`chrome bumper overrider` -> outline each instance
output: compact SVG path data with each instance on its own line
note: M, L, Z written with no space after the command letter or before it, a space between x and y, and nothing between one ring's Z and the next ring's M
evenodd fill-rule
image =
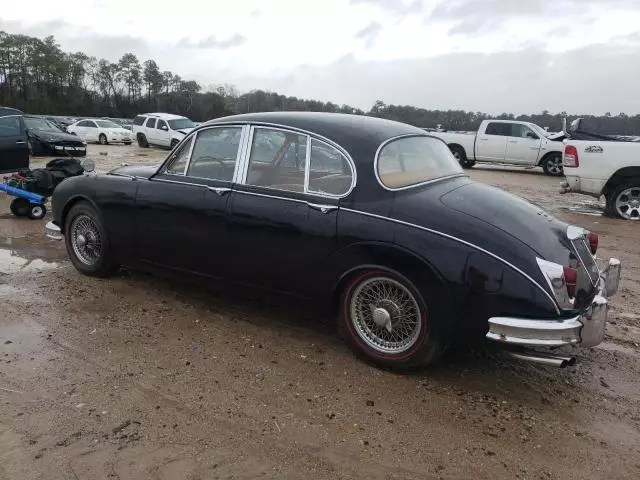
M46 236L52 239L57 240L62 240L63 236L62 237L61 229L51 221L46 224L45 228Z
M489 319L489 331L486 336L488 339L512 345L546 347L554 347L572 344L580 344L587 347L594 346L602 342L606 325L608 305L607 297L613 296L618 290L621 266L620 261L612 258L605 269L601 272L598 293L594 298L590 306L579 315L571 318L559 320L548 320L502 317L494 317Z

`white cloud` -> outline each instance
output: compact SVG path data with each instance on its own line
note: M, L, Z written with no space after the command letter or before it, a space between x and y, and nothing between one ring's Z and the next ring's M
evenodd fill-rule
M244 0L240 2L191 0L185 5L163 0L85 0L81 2L66 0L30 0L28 9L3 9L0 29L39 36L54 34L65 50L79 50L114 61L129 50L143 59L154 58L162 68L203 83L237 83L240 88L260 88L270 84L305 97L322 93L323 99L363 105L364 99L384 97L388 88L405 82L405 74L415 79L416 86L405 90L402 97L406 103L419 103L436 77L449 78L457 74L458 66L442 59L458 58L479 68L499 68L482 61L487 56L504 54L506 58L518 58L510 66L530 70L531 64L544 70L539 75L552 77L564 53L590 51L587 47L608 45L614 48L596 50L613 59L617 48L631 48L640 43L640 0L303 0ZM540 90L535 75L529 75L508 88L539 92L540 97L525 97L522 108L536 108L550 92ZM487 99L486 92L475 92L476 100L465 101L466 109L480 109ZM385 80L365 78L372 65L380 65L381 69L373 69ZM477 78L490 78L496 71L468 71ZM349 58L349 77L335 67ZM529 58L532 50L546 57L543 64ZM452 98L445 81L441 98ZM308 71L320 72L319 76L302 79ZM428 65L435 71L423 72L417 65ZM415 66L416 70L398 69L399 64ZM589 98L581 100L588 110ZM352 85L356 78L364 84ZM597 75L599 83L607 80Z

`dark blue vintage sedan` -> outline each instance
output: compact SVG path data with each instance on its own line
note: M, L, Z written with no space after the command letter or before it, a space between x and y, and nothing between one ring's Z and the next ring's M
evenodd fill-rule
M571 344L596 345L604 338L608 297L617 291L621 264L613 258L601 270L596 263L597 235L562 222L520 198L468 179L443 141L409 125L370 117L333 114L276 112L232 116L209 121L186 136L160 167L122 167L103 175L91 174L65 180L52 195L54 220L47 225L48 235L65 241L71 261L81 273L107 277L121 266L177 273L200 279L222 280L224 284L317 300L334 308L343 337L357 354L380 365L409 367L434 362L449 344L465 337L484 337L509 347L519 358L561 366L574 359L550 354L548 349Z

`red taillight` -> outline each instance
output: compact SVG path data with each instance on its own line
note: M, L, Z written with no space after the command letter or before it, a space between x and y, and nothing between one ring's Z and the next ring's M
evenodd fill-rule
M590 232L587 237L589 242L590 248L592 254L595 255L598 247L599 239L598 235L596 233Z
M568 293L571 298L575 297L576 291L578 273L577 270L569 267L563 267L566 287Z
M565 148L563 163L564 167L579 167L579 160L577 148L571 145L567 145Z

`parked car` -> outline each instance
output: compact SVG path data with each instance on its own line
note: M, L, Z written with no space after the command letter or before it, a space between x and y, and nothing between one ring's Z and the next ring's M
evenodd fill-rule
M132 133L118 125L110 120L96 119L83 119L67 127L67 131L80 137L89 142L96 142L105 145L112 143L123 143L129 146L132 142Z
M563 150L562 135L556 135L550 134L541 127L529 122L505 120L484 120L477 132L431 132L432 135L442 139L446 142L454 155L464 168L471 168L478 162L532 167L541 166L546 174L554 176L562 176L562 154Z
M52 156L57 155L86 156L86 141L78 136L65 132L55 124L44 117L25 115L24 120L27 130L29 142L29 148L32 155L47 155Z
M24 168L28 168L30 159L27 133L22 111L12 108L0 106L0 173L13 172Z
M242 291L263 291L317 301L334 308L342 334L355 353L381 365L406 367L434 362L449 344L466 335L490 339L509 347L553 347L581 343L588 347L602 342L607 314L607 300L617 289L621 263L612 258L602 271L595 262L598 235L560 221L517 196L470 180L443 141L413 126L372 117L310 112L277 112L232 116L209 121L192 131L160 166L126 166L98 176L71 178L62 183L53 194L53 220L46 227L51 238L64 239L72 264L84 275L107 277L121 265L171 273L203 282L213 280ZM572 362L572 358L520 350L520 358L561 366Z
M197 126L188 118L177 115L162 113L148 113L136 116L133 120L133 132L140 147L146 148L151 145L164 147L172 149L189 133Z
M102 117L102 119L109 120L115 123L119 126L127 130L132 131L132 120L130 119L121 118L107 117Z
M599 198L604 195L606 201L606 214L627 220L640 220L640 146L634 138L614 137L587 132L581 129L581 118L571 124L569 131L570 138L566 139L563 160L566 181L561 184L561 193L581 193Z

